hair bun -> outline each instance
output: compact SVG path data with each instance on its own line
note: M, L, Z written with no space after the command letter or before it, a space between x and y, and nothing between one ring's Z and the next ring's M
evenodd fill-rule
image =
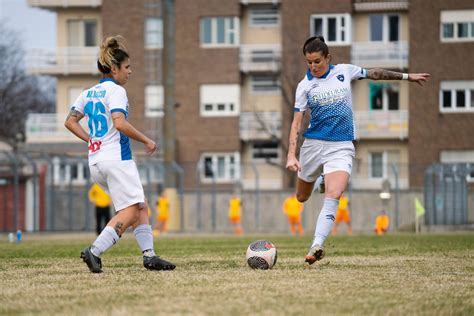
M107 44L107 47L110 48L116 48L118 47L118 43L116 39L114 38L112 38L112 40L111 38Z
M325 41L324 37L320 35L321 36L316 36L315 39L317 39L323 42L325 42Z

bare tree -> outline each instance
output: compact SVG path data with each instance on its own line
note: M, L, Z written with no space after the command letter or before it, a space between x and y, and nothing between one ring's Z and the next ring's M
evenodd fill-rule
M18 142L24 140L25 136L25 123L29 112L30 113L54 112L54 89L48 79L26 74L24 58L25 54L17 32L10 29L4 24L0 22L0 72L2 75L2 80L0 80L0 141L6 142L14 148L16 148Z

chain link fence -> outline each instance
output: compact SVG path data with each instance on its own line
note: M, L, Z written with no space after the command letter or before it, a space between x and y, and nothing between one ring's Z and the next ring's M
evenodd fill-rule
M200 163L179 164L173 163L167 166L162 161L155 159L137 159L137 164L152 214L151 223L155 224L157 212L155 205L159 193L164 187L166 177L174 176L176 187L172 191L170 231L194 233L232 233L232 226L228 219L229 199L235 194L241 197L242 205L242 225L247 233L265 232L281 233L290 232L287 220L282 208L284 200L295 191L284 186L285 172L280 165L262 163L240 164L234 163L230 169L228 163L221 167L211 159ZM88 191L91 185L86 159L67 156L53 156L23 152L0 152L0 231L8 232L20 229L26 231L93 231L95 226L94 206L88 201ZM383 209L391 217L391 230L415 230L415 197L426 203L425 225L474 223L474 195L472 182L468 182L472 169L467 174L458 166L457 173L439 172L439 167L427 169L426 190L408 188L408 169L414 167L401 164L391 164L371 178L370 166L355 163L351 181L346 193L350 201L351 219L354 231L372 232L375 218ZM323 203L324 195L315 192L304 206L302 220L305 231L313 231L315 222ZM441 209L439 196L445 196ZM465 179L461 186L456 179ZM462 206L462 214L455 210ZM445 222L439 222L440 218L447 218Z

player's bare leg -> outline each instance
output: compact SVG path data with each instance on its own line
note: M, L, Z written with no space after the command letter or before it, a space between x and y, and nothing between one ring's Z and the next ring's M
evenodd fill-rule
M87 247L82 251L80 256L87 265L90 271L94 273L98 273L102 272L102 263L100 258L101 254L106 251L115 244L116 244L121 236L130 225L138 220L139 216L138 209L138 205L136 204L119 211L109 222L91 246Z

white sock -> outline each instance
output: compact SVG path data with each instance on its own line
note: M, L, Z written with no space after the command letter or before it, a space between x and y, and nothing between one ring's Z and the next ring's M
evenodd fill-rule
M135 239L136 237L137 242L139 245L144 256L155 256L153 241L153 238L151 226L147 224L142 224L137 227L134 231Z
M317 220L315 232L312 247L316 245L322 246L325 240L328 236L331 231L333 225L335 220L335 216L339 201L340 200L329 198L325 198L323 206Z
M112 227L108 226L106 226L97 238L92 245L91 250L92 254L93 254L98 257L100 257L102 253L106 251L116 243L119 239L120 238Z

